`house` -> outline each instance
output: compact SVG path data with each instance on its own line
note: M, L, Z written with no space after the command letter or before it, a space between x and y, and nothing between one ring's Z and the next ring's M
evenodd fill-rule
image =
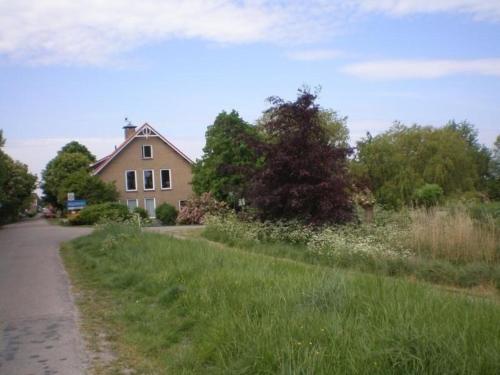
M114 152L91 165L94 175L98 175L106 182L114 182L119 193L121 202L125 204L132 210L136 207L145 208L150 217L155 217L155 209L160 204L166 202L179 209L192 194L191 182L192 174L191 168L193 163L189 158L147 123L137 129L131 124L124 126L125 140Z

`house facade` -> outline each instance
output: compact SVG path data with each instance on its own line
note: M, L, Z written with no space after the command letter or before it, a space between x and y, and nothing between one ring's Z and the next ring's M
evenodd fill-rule
M171 204L179 210L187 199L192 195L191 181L192 177L192 161L152 127L147 123L138 128L131 125L124 126L126 140L112 153L92 164L93 174L98 175L104 182L114 182L120 196L120 202L125 204L132 210L136 207L141 207L147 210L150 217L155 217L155 210L158 205L165 202Z

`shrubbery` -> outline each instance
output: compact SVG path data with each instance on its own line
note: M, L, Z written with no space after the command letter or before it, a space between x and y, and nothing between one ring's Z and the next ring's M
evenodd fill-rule
M176 223L176 219L178 214L177 210L171 205L167 203L163 203L157 207L156 210L156 218L162 222L162 224L167 225L173 225Z
M69 222L74 225L92 225L104 220L116 221L118 222L128 220L131 216L128 207L122 204L111 202L93 205L90 205L81 210L79 213L69 219Z
M194 197L187 201L185 206L181 208L177 220L177 224L200 224L204 223L205 217L207 215L214 215L227 213L229 209L225 202L221 202L216 200L211 193L204 193L198 197Z
M427 207L427 208L438 205L441 201L443 196L443 189L439 185L435 184L425 184L420 188L415 191L415 200L417 205Z

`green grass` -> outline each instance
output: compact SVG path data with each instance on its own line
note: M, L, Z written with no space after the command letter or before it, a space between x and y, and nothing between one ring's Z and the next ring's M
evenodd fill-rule
M78 288L93 297L85 299L83 312L93 311L102 316L116 348L140 374L469 374L474 373L489 374L500 373L500 306L495 301L445 292L428 285L352 272L348 273L328 268L212 245L203 240L181 240L162 235L134 231L129 227L114 225L68 243L63 250L64 259L73 280Z
M494 290L500 290L500 264L476 261L468 263L457 263L442 259L433 259L422 257L387 257L362 255L348 252L340 252L335 254L321 255L308 251L306 244L292 244L285 242L258 242L237 238L233 234L214 226L208 225L200 235L206 239L235 247L248 252L264 254L276 257L286 258L311 264L346 269L385 276L395 276L410 277L427 282L464 288L481 286Z

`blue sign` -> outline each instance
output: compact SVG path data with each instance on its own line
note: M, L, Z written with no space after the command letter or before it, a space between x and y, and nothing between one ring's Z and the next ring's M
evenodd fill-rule
M83 209L86 205L87 204L86 200L73 200L71 201L67 201L67 209L70 210L79 210Z

